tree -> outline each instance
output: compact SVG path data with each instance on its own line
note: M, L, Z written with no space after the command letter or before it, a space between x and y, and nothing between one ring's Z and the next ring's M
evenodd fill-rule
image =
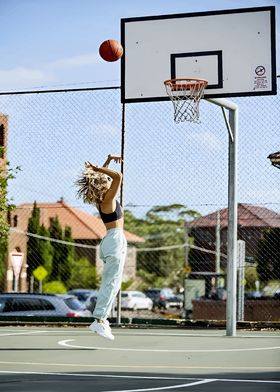
M27 242L27 249L28 279L29 281L34 270L41 265L45 267L49 274L51 273L52 266L53 249L49 241L45 239L50 236L49 230L44 227L46 226L40 224L40 210L37 206L36 200L33 205L31 216L28 221L28 226L27 230L29 234L34 234L34 236L30 235ZM38 283L35 279L35 289L38 285Z
M4 286L5 270L5 261L7 256L8 244L9 228L8 215L15 207L15 205L11 203L7 196L8 190L8 184L10 180L14 179L16 174L21 170L19 166L14 169L9 167L9 161L4 165L0 165L0 287ZM0 146L0 158L4 157L4 148Z
M73 246L69 245L63 244L63 252L64 256L63 261L60 266L60 270L61 280L65 282L66 282L70 279L71 273L71 266L70 268L71 263L74 259L74 250ZM71 243L75 242L73 241L71 227L67 226L66 225L64 232L64 241Z
M270 280L280 279L280 228L269 228L263 232L262 238L258 241L257 248L256 260L257 264L257 270L260 281L265 283Z
M63 241L63 232L57 216L51 220L51 224L49 230L51 239L58 240L58 241L51 241L51 244L53 248L53 253L52 268L51 273L49 279L51 281L56 281L64 279L61 275L61 266L64 262L64 246L59 241Z
M49 237L49 231L44 227L46 226L40 224L40 210L37 205L35 200L33 207L31 216L28 221L28 227L27 231L32 234L36 234L33 236L29 236L27 243L27 253L28 275L28 281L32 275L32 272L40 265L44 266L50 274L51 270L53 250L50 241L37 237L36 235L47 238Z
M250 291L255 291L256 289L256 281L260 280L259 279L257 271L255 267L253 266L249 266L245 268L245 279L246 283L245 286L245 290Z
M41 260L44 267L45 267L49 274L51 273L52 265L53 252L53 248L50 241L46 239L38 241L39 251L38 253L41 255ZM42 224L39 230L40 236L47 238L51 237L50 236L49 230Z
M82 258L77 260L72 259L70 263L71 272L71 276L68 282L68 287L72 289L79 288L85 288L96 289L99 285L100 279L96 271L96 267L91 264L87 258Z
M40 265L42 264L42 260L40 250L40 239L34 236L29 236L27 243L27 257L28 271L28 275L31 276L32 272ZM27 231L30 233L40 235L40 211L35 200L33 207L31 216L28 221L28 226Z
M145 243L139 246L139 250L137 256L137 263L138 275L150 286L155 285L159 287L166 285L170 286L180 285L182 280L185 255L185 248L180 246L172 248L173 245L182 245L186 242L185 229L185 225L186 217L191 218L198 216L198 212L191 210L187 210L185 205L178 204L155 206L146 213L145 219L138 219L129 211L125 211L125 228L145 238ZM141 252L141 248L155 248L154 250L144 251ZM166 247L168 249L156 249Z
M73 241L71 232L71 228L66 226L64 232L60 224L57 216L53 219L52 219L49 231L50 231L50 237L59 241L52 241L51 244L53 248L53 255L51 275L50 274L49 280L56 281L62 281L67 285L71 275L71 263L74 258L74 250L72 246L65 243L66 242L72 243Z

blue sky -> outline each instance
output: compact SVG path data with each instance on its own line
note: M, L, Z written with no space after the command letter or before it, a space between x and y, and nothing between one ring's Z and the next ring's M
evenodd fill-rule
M23 89L43 86L49 88L56 86L85 86L93 83L98 85L102 82L119 85L120 81L120 63L106 63L99 58L98 49L101 42L108 38L120 39L120 19L127 17L179 13L273 5L277 6L279 14L280 4L275 0L143 0L139 1L127 0L108 0L103 2L99 0L0 0L2 38L1 45L0 90ZM278 29L278 42L280 41Z
M1 36L0 91L39 89L120 86L120 62L107 63L99 58L98 49L101 42L108 38L120 39L120 19L126 17L180 13L275 5L279 14L280 6L279 1L251 0L109 0L105 2L90 0L0 0ZM133 211L141 215L151 205L178 202L205 213L227 205L227 134L221 112L207 103L202 104L202 125L173 125L172 120L172 108L170 103L159 103L154 105L143 104L127 105L127 129L125 203L138 205ZM84 208L76 198L72 184L83 163L93 151L97 162L101 164L107 152L118 152L120 139L117 135L121 121L121 108L119 100L112 96L113 106L105 117L98 113L97 124L92 129L91 118L83 119L83 130L77 130L80 108L74 105L92 109L93 102L87 97L63 103L62 108L72 108L68 113L61 112L59 95L52 101L42 95L22 98L0 97L0 112L8 113L10 120L8 153L12 166L21 165L23 170L11 184L10 192L16 203L39 201L54 202L62 196L72 205ZM279 98L273 97L239 99L241 123L240 136L240 184L239 201L259 204L280 211L279 170L272 168L267 159L267 155L280 149L279 122L276 116L279 106ZM40 113L40 104L59 117L50 119L47 112ZM51 133L59 123L60 134ZM32 123L27 122L29 117L36 114ZM278 21L277 26L277 36L280 43ZM280 74L279 60L276 73ZM251 114L245 115L249 107Z

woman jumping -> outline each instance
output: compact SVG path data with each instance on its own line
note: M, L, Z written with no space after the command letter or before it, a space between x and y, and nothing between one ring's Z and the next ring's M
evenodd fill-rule
M78 196L82 198L85 203L95 204L100 214L100 216L106 228L107 232L100 244L100 256L104 264L103 268L101 284L95 308L93 314L95 321L90 325L89 329L108 339L113 340L114 338L107 318L111 310L118 292L121 286L121 282L127 247L127 242L123 230L123 214L120 204L116 198L122 182L122 173L107 168L113 159L116 163L121 163L121 156L109 155L103 166L99 167L88 162L85 163L85 169L82 176L76 183L79 187Z

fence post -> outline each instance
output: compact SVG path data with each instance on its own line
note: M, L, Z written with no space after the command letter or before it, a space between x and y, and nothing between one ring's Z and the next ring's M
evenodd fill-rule
M241 240L238 240L237 243L238 250L237 251L237 255L238 277L238 321L244 321L244 290L245 268L245 241Z

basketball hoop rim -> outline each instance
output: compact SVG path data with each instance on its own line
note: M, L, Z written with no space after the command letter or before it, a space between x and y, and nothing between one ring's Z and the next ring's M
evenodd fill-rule
M177 123L181 121L199 122L199 104L202 97L203 99L204 89L208 84L208 80L200 78L192 77L185 78L175 78L167 80L163 82L165 86L166 92L173 104L174 110L174 121Z
M177 78L166 80L164 82L165 86L169 86L172 90L179 89L189 89L191 88L198 89L202 87L203 89L207 87L208 83L208 79L197 78L193 78L190 77L186 78ZM188 82L186 83L179 83L181 82Z

